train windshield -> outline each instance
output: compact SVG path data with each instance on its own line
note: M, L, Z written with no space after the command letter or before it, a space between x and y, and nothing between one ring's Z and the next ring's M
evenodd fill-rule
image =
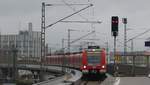
M100 56L100 52L88 52L87 55L88 64L91 65L95 65L100 64L100 59L101 61Z

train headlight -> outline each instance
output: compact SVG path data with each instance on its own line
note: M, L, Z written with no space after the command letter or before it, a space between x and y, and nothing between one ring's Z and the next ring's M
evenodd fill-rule
M83 66L83 68L86 68L86 66Z
M92 51L97 51L94 49L92 49Z
M104 64L102 67L103 68L105 68Z

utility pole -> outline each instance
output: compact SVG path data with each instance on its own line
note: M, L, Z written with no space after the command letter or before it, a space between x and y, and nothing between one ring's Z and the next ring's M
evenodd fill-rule
M45 66L44 68L45 55L46 57L45 50L45 30L50 27L58 23L59 22L60 22L78 13L94 5L91 4L71 14L63 18L62 18L51 24L46 26L45 23L45 18L46 20L45 15L45 10L47 6L52 6L52 4L45 4L45 2L42 2L42 8L41 13L42 11L41 24L41 56L40 71L40 81L44 80L43 79L42 77L44 76L42 76L44 72L43 72L45 69L44 70ZM75 5L77 4L72 4Z
M69 29L68 30L68 54L70 57L70 48L71 44L70 43L70 33L71 31L75 31L77 30ZM64 61L68 63L66 64L70 64L67 62L69 61ZM69 69L66 69L66 71L69 71ZM66 58L64 59L66 60Z
M62 72L65 72L65 67L64 69L65 63L65 57L64 44L64 37L62 40L62 55L63 53L62 62Z
M45 54L45 4L43 1L42 6L42 11L41 24L41 57L40 70L41 70L40 73L40 81L44 80L43 79L42 75L43 75L44 66Z
M116 36L114 36L114 72L115 70L114 76L117 76L117 66L116 53Z
M70 29L68 29L68 52L70 55L70 31L73 31Z
M45 49L46 47L45 51L46 49L45 53L46 51L45 55L49 54L48 53L48 49L49 47L47 42ZM47 64L49 63L45 61L46 65ZM45 59L46 61L46 58Z
M0 33L0 50L2 47L2 41L1 43L2 39L1 41L2 36L1 35L1 31ZM1 56L1 52L0 54Z
M88 36L96 32L94 31L90 32L74 40L70 41L71 39L69 41L70 35L71 30L72 31L76 31L78 30L68 29L68 39L64 39L64 40L68 40L68 47L64 47L64 48L68 48L68 52L70 49L69 47L71 47L71 43L72 44ZM95 39L90 39L93 40L97 40Z
M133 47L134 43L133 38L131 41L131 52L135 51L134 50L134 45Z
M109 63L108 53L109 51L108 42L106 42L106 49L107 61Z
M126 54L127 50L127 41L126 43L127 39L127 31L126 26L127 22L127 18L123 18L122 21L124 25L124 55ZM124 56L124 63L126 63L127 62L126 57L127 56Z
M62 40L62 51L64 54L64 37Z
M15 46L16 45L12 45L12 49L13 57L13 69L12 67L13 71L12 69L12 76L13 74L12 78L13 82L14 82L14 84L17 79L17 50Z

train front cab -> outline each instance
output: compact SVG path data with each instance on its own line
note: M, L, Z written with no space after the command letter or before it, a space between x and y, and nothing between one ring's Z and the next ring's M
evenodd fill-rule
M97 52L91 51L92 52L83 51L82 58L82 66L79 68L81 69L83 74L105 74L106 72L106 54L104 49L100 50L102 51ZM94 59L97 59L93 61L95 61L99 62L94 65L90 64L93 62L93 63L95 62L91 61L90 62L90 58L92 60L92 58L94 55L96 56L94 57L98 57L97 58L93 58ZM91 56L91 58L89 56L90 55L92 55L93 55L93 56Z

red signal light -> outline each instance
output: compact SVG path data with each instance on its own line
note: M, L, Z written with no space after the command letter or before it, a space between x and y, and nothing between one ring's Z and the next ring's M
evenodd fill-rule
M119 22L114 20L111 22L115 24L116 23L117 24Z
M118 21L115 21L115 23L118 23Z
M118 26L119 20L118 16L112 16L112 22L111 26L112 28L112 32L113 32L117 31L118 33Z
M115 21L112 21L112 23L115 23Z
M118 28L119 20L118 16L112 16L111 21L111 26L112 34L113 36L117 36L118 34Z

